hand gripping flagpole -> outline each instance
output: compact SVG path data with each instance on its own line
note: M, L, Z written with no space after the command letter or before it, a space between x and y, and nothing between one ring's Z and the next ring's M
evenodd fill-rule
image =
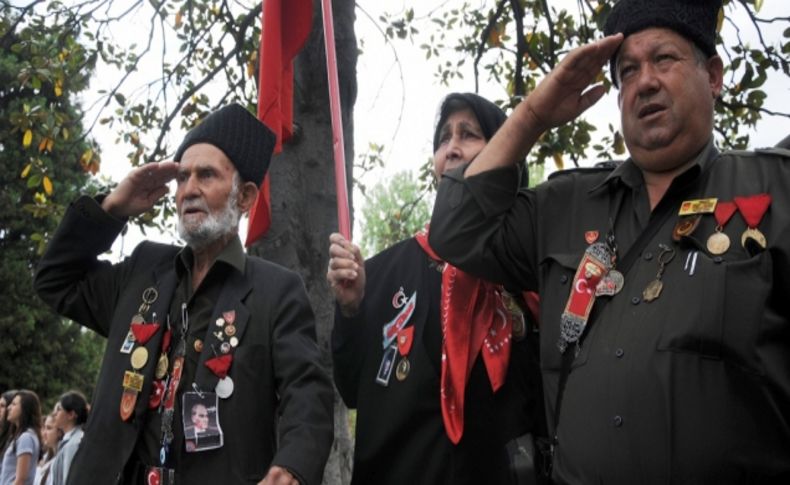
M350 221L345 163L344 141L340 101L337 64L333 25L332 0L322 0L323 25L327 64L327 71L330 103L335 171L335 180L337 199L337 207L339 232L347 239L351 239Z

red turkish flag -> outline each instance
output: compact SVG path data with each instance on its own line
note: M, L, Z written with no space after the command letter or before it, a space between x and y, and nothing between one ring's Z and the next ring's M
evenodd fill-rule
M282 143L292 136L293 82L293 59L305 43L312 27L312 0L263 0L262 28L260 50L258 118L276 134L275 154L282 151ZM256 201L251 211L245 245L249 246L269 229L271 219L269 177L267 172Z

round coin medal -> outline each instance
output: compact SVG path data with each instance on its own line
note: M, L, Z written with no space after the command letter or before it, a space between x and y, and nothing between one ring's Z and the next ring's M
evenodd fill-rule
M202 340L198 339L196 339L193 344L193 345L195 352L199 353L202 352L203 348L203 344Z
M148 350L144 347L138 347L132 352L131 357L131 362L134 369L138 370L145 366L148 360Z
M236 327L232 324L228 324L224 329L224 333L229 337L231 337L235 335L236 331Z
M136 324L141 324L145 323L145 319L144 318L140 313L136 314L132 317L131 323Z
M747 239L752 239L764 249L767 245L766 238L762 232L755 228L748 228L743 234L741 240L742 246L746 247L745 246Z
M410 371L410 363L407 357L405 355L400 361L396 369L396 377L400 382L406 379Z
M712 234L708 239L706 245L708 250L711 254L718 255L724 254L728 250L730 246L730 240L728 236L723 232L717 231Z
M155 375L157 379L163 379L167 374L168 369L169 365L169 360L166 354L162 353L159 357L155 371Z
M235 348L236 347L238 346L239 342L238 338L234 336L235 337L231 337L229 341L230 345Z
M230 352L231 348L231 344L228 342L222 342L220 346L220 350L222 354L226 354Z
M234 390L234 384L232 379L228 375L218 381L215 388L215 391L218 397L225 399L229 398L232 394Z

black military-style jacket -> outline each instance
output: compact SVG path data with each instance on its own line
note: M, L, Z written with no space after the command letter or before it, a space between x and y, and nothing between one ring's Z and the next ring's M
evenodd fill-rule
M541 359L549 425L558 420L553 479L560 483L774 483L790 476L790 203L790 150L720 153L709 143L689 170L677 177L660 203L651 211L641 171L629 160L613 170L578 171L560 175L534 189L518 192L512 169L494 170L465 179L460 169L445 176L440 186L432 221L431 244L442 257L470 273L515 287L539 291L541 298ZM573 287L577 268L594 235L600 241L613 232L619 261L634 251L622 290L612 297L598 296L585 332L570 367L558 417L554 414L563 359L558 347L560 320ZM715 213L702 214L697 228L677 241L673 239L683 201L711 198L726 202L770 193L771 203L756 227L766 236L767 248L740 243L747 224L740 210L721 228L732 244L724 254L712 254L706 241L717 229ZM647 303L643 291L660 276L664 288L657 299ZM670 248L672 257L659 275L661 244ZM640 246L635 245L642 233L654 230Z

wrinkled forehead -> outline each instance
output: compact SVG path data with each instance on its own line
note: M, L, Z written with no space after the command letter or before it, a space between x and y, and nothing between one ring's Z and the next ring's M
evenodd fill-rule
M657 27L650 27L631 34L626 37L618 50L615 54L615 61L618 63L624 59L636 58L654 53L663 47L673 47L681 50L685 52L693 50L694 45L692 41L681 34L669 28Z
M448 113L439 129L439 133L445 133L451 130L455 126L473 128L479 130L480 128L480 123L472 109L466 105L463 104L453 111Z

